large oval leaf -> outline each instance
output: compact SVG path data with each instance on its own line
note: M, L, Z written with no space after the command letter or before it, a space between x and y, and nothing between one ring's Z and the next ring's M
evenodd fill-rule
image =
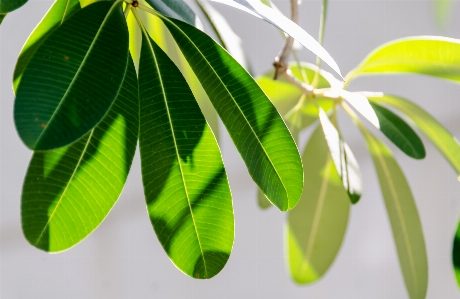
M23 47L19 56L13 75L13 89L16 91L25 68L32 57L45 39L51 32L65 21L72 14L80 9L80 5L79 0L57 0L51 7L43 18L28 38Z
M339 132L323 110L320 109L319 117L323 132L326 139L329 150L336 169L342 181L342 183L352 203L357 203L361 196L362 192L362 178L358 163L351 150L342 138Z
M314 38L301 28L301 27L279 12L262 3L258 0L212 0L212 1L228 5L251 14L262 19L280 29L293 38L317 56L327 64L338 74L342 77L340 70L336 62L330 55Z
M122 9L122 1L110 2L93 3L76 13L45 39L26 67L17 91L14 114L16 127L20 137L29 148L36 150L50 150L70 144L80 138L95 126L107 112L119 91L126 69L128 58L128 32Z
M293 279L298 283L311 283L323 276L334 260L341 246L345 233L348 221L350 203L339 176L334 166L322 129L318 127L314 132L305 149L302 158L306 166L304 170L305 177L304 190L301 199L295 209L288 212L288 219L285 231L285 240L290 273Z
M433 76L453 81L460 83L460 40L449 38L433 36L421 36L400 39L387 43L378 48L368 55L361 64L347 75L346 81L350 81L354 78L360 75L386 73L415 73Z
M411 299L424 299L427 291L428 275L428 266L423 232L416 206L409 186L402 172L389 149L369 132L364 127L360 126L373 159L378 176L382 192L392 229L401 268L407 290Z
M168 57L148 36L144 35L139 70L140 98L141 104L140 145L143 181L148 210L152 224L159 240L168 255L176 266L187 275L202 279L214 277L225 265L232 249L234 237L234 219L231 195L219 148L213 134L180 71Z
M33 245L46 251L57 252L70 248L86 237L102 222L117 200L123 189L133 158L137 143L139 120L137 81L135 70L131 61L123 85L117 98L112 107L99 125L81 139L69 146L52 151L40 152L35 152L31 162L24 182L21 208L23 232L28 241Z
M378 118L381 132L406 154L411 157L417 159L423 159L426 154L424 146L420 138L407 123L394 113L387 109L374 103L370 103Z
M161 16L207 93L228 131L233 141L240 153L253 179L263 191L267 198L282 211L292 209L298 201L302 192L303 176L302 166L299 153L293 139L276 109L251 76L219 45L211 38L196 28L180 21Z
M455 275L457 282L457 283L460 287L460 221L459 223L454 237L453 244L452 255L452 259L454 270Z
M368 95L369 100L375 102L389 105L397 109L407 116L413 123L438 149L452 166L456 172L460 175L460 143L456 137L454 136L445 128L431 115L419 106L412 102L402 98L394 96L381 94L372 96Z
M28 0L0 0L0 14L5 14L9 12L13 11L19 8L25 4Z

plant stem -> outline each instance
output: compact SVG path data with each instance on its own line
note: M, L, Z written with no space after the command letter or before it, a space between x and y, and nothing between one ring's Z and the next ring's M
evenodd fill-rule
M324 37L325 26L327 14L328 4L328 0L323 0L322 3L321 14L320 19L319 32L318 41L320 45L323 45ZM312 85L315 88L317 86L319 79L319 75L321 64L321 60L318 56L316 60L317 69L313 80Z
M287 61L291 53L294 41L293 37L288 36L282 49L279 55L275 59L274 65L275 69L275 73L274 77L275 81L281 74L286 73L288 68ZM290 0L291 6L291 19L294 23L298 24L298 0Z
M127 3L125 8L124 13L125 18L127 18L129 13L132 6L132 4Z

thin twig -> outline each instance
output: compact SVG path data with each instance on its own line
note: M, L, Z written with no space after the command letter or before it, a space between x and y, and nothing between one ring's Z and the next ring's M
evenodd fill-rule
M275 58L275 62L273 64L275 68L275 73L274 77L275 81L281 74L285 74L288 68L287 65L287 61L291 53L294 42L294 40L292 37L288 36L282 49L279 55ZM291 19L294 23L298 24L298 0L290 0L291 4Z

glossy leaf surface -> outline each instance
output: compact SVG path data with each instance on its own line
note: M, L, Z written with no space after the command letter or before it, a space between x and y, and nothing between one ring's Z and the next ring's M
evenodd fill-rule
M75 14L58 28L43 42L26 67L17 91L14 114L16 127L20 137L29 148L36 150L50 150L70 144L80 138L97 125L109 109L118 93L125 74L128 58L128 31L122 9L122 1L108 2L103 1L89 5Z
M454 237L453 244L452 255L452 259L454 270L455 275L457 282L457 283L460 287L460 221L459 223Z
M210 278L219 273L226 263L232 249L234 237L234 219L231 194L219 148L213 134L193 96L192 92L179 70L163 51L150 39L150 38L144 35L139 70L139 82L141 105L140 146L143 182L149 215L155 231L160 242L173 263L182 271L189 276L202 279Z
M324 48L310 35L299 26L288 18L282 14L257 0L212 0L212 1L228 5L246 12L252 15L260 18L284 31L287 34L296 40L306 48L316 55L333 69L338 74L342 76L339 68L336 62Z
M165 23L206 91L242 157L253 179L271 202L283 211L294 208L299 199L302 191L303 179L302 165L297 148L282 119L273 105L250 75L219 45L208 36L199 30L183 22L162 17Z
M296 208L288 212L288 220L285 231L285 240L290 274L294 281L302 284L314 282L324 275L333 262L341 246L346 230L349 215L350 203L341 181L328 150L328 146L320 126L314 132L307 145L303 154L302 159L306 166L304 170L305 180L303 194Z
M28 241L36 247L49 252L58 252L70 248L86 237L102 222L117 200L122 191L132 162L136 147L138 134L139 118L137 79L133 64L131 61L123 85L115 102L100 124L79 140L71 145L55 150L43 152L35 152L29 166L23 188L21 211L23 232Z
M419 106L412 102L402 98L389 95L382 95L380 96L368 96L369 100L381 104L387 104L397 109L407 116L413 123L438 149L452 166L458 175L460 173L460 143L456 137L452 135L449 131L432 116Z
M194 26L196 25L196 18L195 14L185 1L181 0L169 0L165 1L161 0L145 0L149 5L159 12L168 17L180 20Z
M425 244L422 227L415 203L409 186L402 172L389 149L380 141L373 136L365 128L360 127L364 135L376 169L380 184L382 193L392 229L400 264L407 290L411 299L424 299L426 296L428 280L428 268Z
M13 75L13 86L15 91L16 91L25 68L32 57L44 40L51 32L65 21L70 16L77 11L80 10L80 4L78 0L57 0L51 7L43 18L28 38L23 47L19 56Z
M326 139L329 150L336 169L342 181L342 183L352 203L357 203L362 194L362 178L358 163L351 150L342 138L334 125L324 111L321 108L319 117L323 132Z
M28 0L0 0L0 14L5 14L13 11L19 8L25 4Z
M420 36L400 39L385 44L375 50L365 58L363 62L347 76L348 81L357 76L369 74L396 73L414 73L428 75L457 82L460 83L460 40L449 38L430 36Z
M407 123L391 111L372 102L371 104L378 118L381 132L406 154L411 157L417 159L423 159L426 154L424 146L420 138Z

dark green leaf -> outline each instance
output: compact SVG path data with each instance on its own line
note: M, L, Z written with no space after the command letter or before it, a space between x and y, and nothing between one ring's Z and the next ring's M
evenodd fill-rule
M386 136L400 149L409 156L418 159L422 159L426 156L424 145L419 137L407 123L394 113L387 109L372 102L371 104L378 118L381 132Z
M360 198L362 191L362 179L358 163L351 150L342 138L334 125L322 109L320 111L319 117L332 159L336 169L342 181L342 183L352 203L357 203Z
M191 8L187 5L185 1L181 0L145 0L149 5L159 12L168 17L180 20L185 22L193 26L196 26L197 20L195 14Z
M251 176L271 202L283 211L294 208L299 199L302 191L303 175L301 160L295 144L286 126L273 105L250 75L220 46L208 36L192 26L177 20L161 17L170 31L207 93L227 129L233 141L244 160Z
M282 14L259 1L251 0L248 1L244 0L211 0L213 1L231 6L251 14L262 19L280 29L293 38L317 56L327 64L338 74L342 76L339 68L336 62L324 48L311 36L298 25Z
M328 146L320 126L314 132L305 149L302 158L305 165L304 172L305 178L303 194L296 208L288 212L288 220L285 240L290 273L293 279L298 283L311 283L323 276L334 260L341 246L347 226L350 204L347 194L344 189L340 178L335 168L328 150Z
M433 117L427 112L419 106L405 99L389 95L383 95L368 96L369 100L375 102L389 105L397 109L407 116L438 149L444 156L458 174L460 174L460 142L445 128Z
M359 66L348 74L346 80L348 82L360 75L391 73L415 73L433 76L440 78L449 80L460 83L460 40L449 38L433 36L420 36L400 39L384 44L369 54Z
M159 240L168 255L176 266L187 275L202 279L214 277L225 265L232 249L234 237L234 219L231 194L219 148L211 130L199 108L187 83L179 70L163 51L144 33L139 70L139 82L141 105L140 146L143 181L148 210L152 224Z
M362 126L360 127L366 139L367 145L374 161L387 211L391 225L401 268L407 290L411 299L424 299L426 295L428 279L428 266L423 232L416 206L409 186L402 172L389 149Z
M0 0L0 14L5 14L13 11L19 8L25 4L28 0Z
M65 21L72 14L80 9L80 4L78 0L57 0L49 10L28 38L23 47L19 56L13 75L13 86L15 91L16 91L25 68L32 57L45 39L51 32Z
M87 236L102 222L117 200L123 189L133 158L137 143L139 120L139 109L136 74L132 62L130 62L124 82L119 94L112 107L102 121L94 129L72 145L51 151L41 152L35 152L29 167L24 183L21 208L23 232L28 241L33 245L45 251L56 252L65 250L75 245Z
M454 237L452 255L452 260L457 283L460 287L460 221L459 223Z
M95 126L108 111L118 93L125 73L128 59L128 32L122 8L122 1L112 2L103 2L93 3L76 13L59 27L47 38L43 42L26 67L17 91L14 114L16 127L21 138L28 147L35 150L50 150L70 144L83 136Z
M6 16L6 14L0 14L0 24L1 24Z

